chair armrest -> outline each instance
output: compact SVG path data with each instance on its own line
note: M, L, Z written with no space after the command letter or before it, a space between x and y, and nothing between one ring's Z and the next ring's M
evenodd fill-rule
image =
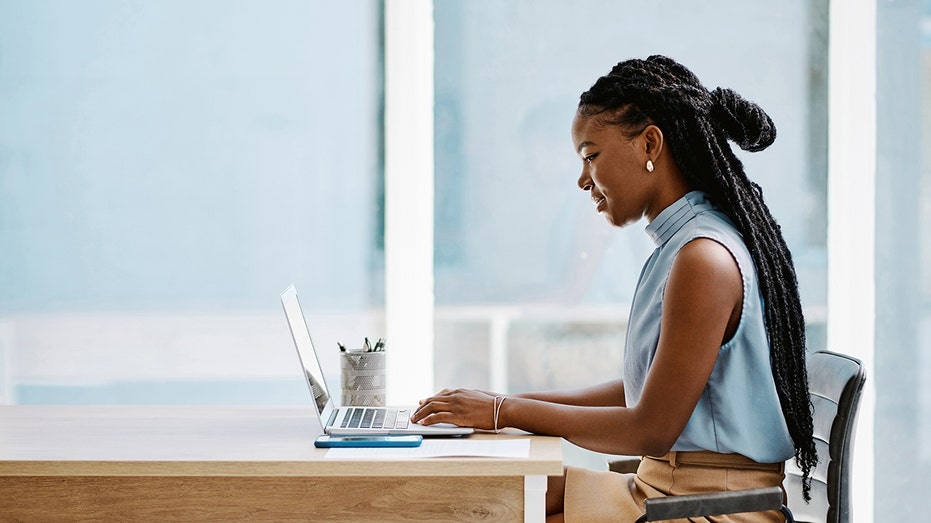
M745 512L757 512L771 510L780 510L787 515L788 521L792 521L791 514L783 505L784 493L780 487L775 486L763 488L690 495L674 496L659 498L653 498L645 500L645 514L639 521L660 521L672 519L730 514Z
M621 459L608 461L608 465L609 471L620 473L636 473L640 463L640 458L631 458L629 459Z

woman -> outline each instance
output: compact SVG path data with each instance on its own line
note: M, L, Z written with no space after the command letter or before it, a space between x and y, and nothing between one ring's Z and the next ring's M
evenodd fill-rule
M620 227L647 218L646 230L658 247L644 265L632 303L625 350L624 378L581 390L501 395L471 390L443 391L423 401L412 419L427 424L444 422L496 430L508 426L561 437L590 450L612 454L645 456L635 476L568 467L564 476L549 479L546 510L551 521L632 521L642 512L644 497L782 485L783 462L794 455L807 479L816 461L806 372L804 323L793 264L780 229L763 201L761 189L747 178L727 139L750 151L762 151L776 139L773 123L761 108L727 89L706 90L694 74L669 57L653 56L621 62L582 95L572 126L573 145L583 164L578 183L612 225ZM782 521L780 513L736 515L714 521Z

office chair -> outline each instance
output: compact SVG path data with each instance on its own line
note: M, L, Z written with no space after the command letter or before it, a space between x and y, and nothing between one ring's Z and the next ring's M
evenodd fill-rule
M786 478L784 484L788 498L788 507L783 505L783 490L777 487L646 499L645 512L636 522L641 522L773 510L781 510L786 516L787 522L824 523L849 523L851 510L850 476L853 441L860 396L866 378L862 363L855 358L829 351L819 351L807 356L807 367L813 410L814 436L820 462L812 472L810 504L801 497L802 474L791 458L786 464ZM638 460L622 460L609 463L610 470L618 472L635 472Z

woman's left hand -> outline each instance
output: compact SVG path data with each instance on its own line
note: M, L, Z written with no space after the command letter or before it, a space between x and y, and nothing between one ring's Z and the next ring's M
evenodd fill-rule
M444 389L435 395L421 401L419 406L411 416L412 421L426 425L431 425L437 423L447 423L479 429L489 430L494 429L494 414L495 394L472 389L458 389L454 390Z

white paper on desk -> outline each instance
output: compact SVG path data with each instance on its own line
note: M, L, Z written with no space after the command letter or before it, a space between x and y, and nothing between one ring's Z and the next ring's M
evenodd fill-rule
M332 448L327 451L325 457L329 459L405 459L447 457L479 457L502 458L528 458L530 453L530 439L484 439L476 440L455 438L443 439L424 439L419 447L392 447L384 448L366 447Z

